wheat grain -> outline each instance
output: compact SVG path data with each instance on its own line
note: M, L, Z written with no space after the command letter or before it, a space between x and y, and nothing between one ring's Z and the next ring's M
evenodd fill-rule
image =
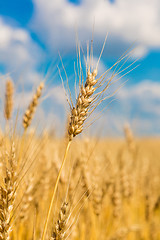
M9 155L7 151L6 152L6 157L5 155L6 162L4 163L5 165L5 169L4 186L0 186L0 239L3 240L9 240L11 231L12 231L11 222L13 211L16 193L17 181L16 183L17 178L16 171L15 155L15 152L14 141L11 146L11 150Z
M6 89L5 98L5 102L4 113L6 120L9 120L11 118L13 107L13 99L14 87L13 83L11 79L8 79L6 83Z
M55 228L52 233L52 235L50 239L51 240L61 240L65 239L65 233L67 226L67 222L69 214L69 204L66 202L65 201L62 205L60 210L58 219L56 223Z
M76 106L72 108L71 112L70 121L68 129L69 140L70 142L73 138L74 137L82 132L83 128L83 124L86 119L87 119L89 110L91 104L94 99L92 96L95 91L95 89L94 87L98 80L95 79L97 75L97 69L96 69L91 73L88 69L86 81L84 87L82 82L81 89L79 95L77 99Z
M37 105L38 105L38 100L41 96L42 92L43 87L44 89L44 84L45 83L41 82L37 89L36 93L34 94L33 98L26 111L23 117L23 126L25 130L29 127L33 118L34 113L35 113Z

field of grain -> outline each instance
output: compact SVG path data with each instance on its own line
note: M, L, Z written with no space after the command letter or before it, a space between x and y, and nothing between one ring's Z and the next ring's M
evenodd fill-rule
M40 136L33 131L28 131L44 87L44 83L40 83L20 123L19 119L13 124L11 120L13 105L13 96L14 88L11 80L7 80L4 107L4 115L6 122L5 130L0 133L0 208L0 240L18 239L31 240L62 240L66 239L77 240L160 240L160 154L159 150L160 139L139 139L134 136L128 124L124 126L124 139L114 139L85 137L85 132L82 138L77 137L82 131L87 119L105 98L101 98L112 82L114 77L123 72L120 67L113 72L111 77L106 77L106 73L97 80L97 69L90 70L89 66L85 83L81 82L75 106L70 98L70 113L69 120L64 138L58 138L45 131ZM23 134L16 133L16 126L23 123ZM124 56L117 63L121 62Z
M69 153L65 167L61 175L47 230L47 234L45 239L71 239L79 240L84 239L88 240L105 239L129 239L141 240L160 239L160 192L159 188L160 180L160 154L159 150L160 140L156 139L136 139L127 137L126 140L106 139L102 140L86 138L74 141ZM41 239L45 221L56 179L62 160L65 145L65 141L53 139L45 132L41 138L31 135L25 135L25 140L16 136L10 139L2 135L1 138L1 199L0 211L1 217L1 239ZM20 151L19 146L23 147L23 152ZM16 161L21 159L21 164Z

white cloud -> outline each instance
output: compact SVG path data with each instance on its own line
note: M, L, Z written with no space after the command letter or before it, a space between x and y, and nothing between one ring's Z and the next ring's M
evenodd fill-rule
M125 106L127 111L134 112L135 116L143 119L144 116L149 119L150 119L153 124L154 120L160 119L160 113L159 109L160 105L160 83L147 80L145 80L141 82L131 86L122 88L120 92L118 93L118 97L122 105Z
M66 105L66 99L64 89L63 90L62 86L55 86L57 87L52 87L51 91L49 92L50 98L54 101L56 101L56 103L61 105L64 106Z
M37 75L38 75L35 69L41 61L42 57L42 51L39 47L31 38L29 32L26 30L19 28L13 27L5 23L1 17L0 18L0 63L4 68L5 69L5 73L7 72L11 73L11 74L16 81L20 80L20 78L22 79L24 86L26 86L32 82L32 85L36 80L37 82Z
M144 57L147 55L148 51L148 50L147 46L142 45L138 44L140 45L136 46L135 50L134 48L134 53L133 53L135 58L139 58Z
M78 26L79 37L85 41L91 37L93 23L95 17L95 25L94 32L95 38L100 39L102 44L102 42L107 31L111 37L110 44L114 50L118 43L124 45L129 45L135 41L140 45L137 51L138 56L145 54L149 48L160 47L160 16L159 18L160 0L149 1L151 0L126 0L116 0L114 4L107 0L83 0L79 5L75 5L66 0L56 0L52 1L48 0L34 0L35 8L35 14L32 23L33 27L39 34L46 44L50 46L50 49L64 49L68 48L73 49L75 45L74 34L75 36L75 27Z
M146 100L147 99L151 100L158 99L160 100L160 83L158 82L154 82L150 80L143 80L143 81L134 85L132 85L129 87L124 87L119 91L118 96L121 99L125 99L123 100L130 99L137 99L137 98Z
M118 114L123 116L132 123L134 127L137 134L144 134L148 135L152 134L156 134L160 133L160 124L159 126L160 113L159 108L160 110L160 83L158 82L154 82L150 80L143 80L142 82L129 86L125 86L118 92L117 97L119 100L119 107L120 111L118 111Z

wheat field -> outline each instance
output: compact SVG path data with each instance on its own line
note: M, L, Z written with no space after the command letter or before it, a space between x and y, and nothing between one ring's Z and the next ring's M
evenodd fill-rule
M92 113L106 98L102 97L119 73L124 74L124 63L113 71L111 76L107 75L107 70L102 76L97 77L99 59L95 69L91 69L89 64L87 68L86 80L80 82L79 93L74 104L69 98L70 114L64 138L58 138L44 130L40 136L34 132L28 131L43 91L44 83L40 83L32 99L24 113L23 120L18 120L13 124L11 120L14 105L13 100L14 86L11 80L6 81L6 88L4 106L4 116L6 123L5 130L0 133L0 202L0 240L6 240L30 239L37 240L62 240L66 239L77 240L148 240L160 240L160 154L159 149L160 139L139 139L134 136L129 125L124 125L124 138L119 139L95 138L85 136L85 131L81 138L77 137L84 129L85 124ZM16 131L17 124L23 124L23 134L19 135ZM130 56L126 54L117 61L118 64Z

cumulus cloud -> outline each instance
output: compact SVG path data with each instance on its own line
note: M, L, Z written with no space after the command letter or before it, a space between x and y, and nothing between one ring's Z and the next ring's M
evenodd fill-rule
M80 4L76 5L66 0L56 0L52 1L48 0L34 0L35 8L35 13L32 21L32 25L35 30L44 41L52 50L59 49L64 49L68 48L72 50L75 45L75 40L74 38L76 26L78 29L80 39L85 40L91 38L92 28L95 17L95 23L94 34L96 39L103 41L106 32L109 32L109 47L108 51L117 52L117 48L128 46L136 40L139 45L137 49L136 55L140 56L146 54L150 48L160 48L160 19L159 14L160 4L159 0L152 0L154 1L146 0L136 1L128 0L117 0L112 3L108 0L82 0Z
M150 100L159 99L160 101L160 83L158 82L154 82L150 80L145 80L141 82L131 86L127 88L126 87L122 88L120 92L118 94L119 98L123 99L127 100L125 99L131 98L129 99L137 98L144 99L144 100L148 99Z
M17 78L23 78L23 83L25 86L32 83L32 84L37 81L38 75L38 74L35 69L40 63L40 59L42 59L42 51L36 43L32 40L28 31L20 28L14 27L11 26L5 23L1 17L0 18L0 63L6 73L9 72L16 80L17 82Z
M62 105L63 106L67 105L66 104L66 98L64 88L63 90L62 86L58 85L60 86L53 87L49 93L50 94L50 98L58 104Z
M120 115L119 116L123 115L126 119L126 120L130 121L133 125L137 134L145 134L143 133L150 135L151 133L158 134L160 133L160 126L158 122L159 122L160 116L159 105L160 107L160 83L149 80L143 80L142 82L129 86L125 86L117 93L117 97L119 100L119 109L116 113Z

